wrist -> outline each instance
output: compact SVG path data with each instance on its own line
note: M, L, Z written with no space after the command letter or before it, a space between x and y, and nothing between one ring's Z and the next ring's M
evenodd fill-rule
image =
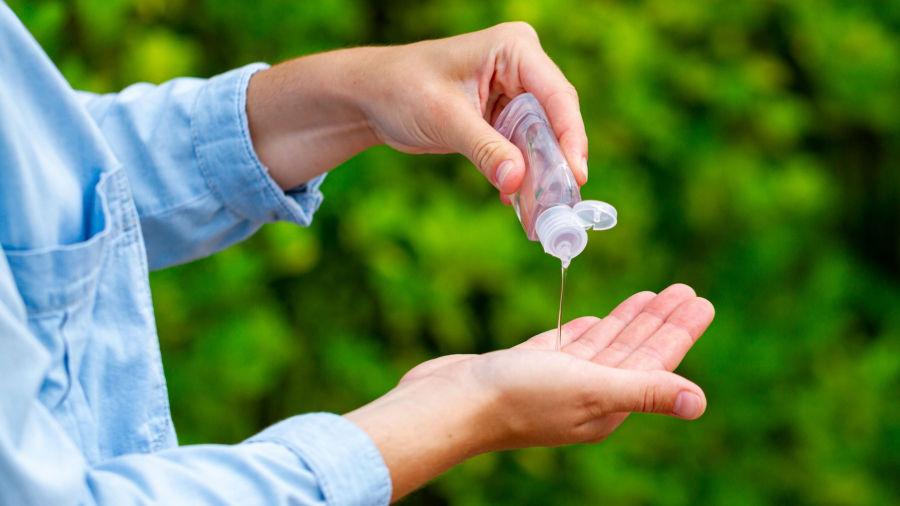
M390 471L393 484L393 500L400 498L439 474L467 459L489 450L493 445L493 435L489 424L492 399L475 389L466 388L440 377L427 377L403 383L381 398L344 416L357 425L371 437Z
M285 191L335 167L362 151L380 143L361 106L361 98L356 89L362 81L364 62L349 49L293 59L257 73L251 78L247 92L247 113L251 137L255 151L274 179Z

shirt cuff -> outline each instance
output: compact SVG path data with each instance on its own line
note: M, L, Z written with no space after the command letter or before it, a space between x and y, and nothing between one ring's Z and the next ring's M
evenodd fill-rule
M393 490L389 472L375 444L365 432L353 423L338 415L326 413L314 413L290 418L268 428L244 443L273 442L285 446L297 455L315 475L327 504L333 506L368 505L388 505Z
M191 114L191 127L194 145L201 169L213 193L227 209L249 220L260 222L289 221L304 226L309 225L323 198L320 188L324 174L286 192L281 189L271 177L254 150L250 136L246 109L247 87L252 74L269 67L266 63L254 63L208 79L200 92Z

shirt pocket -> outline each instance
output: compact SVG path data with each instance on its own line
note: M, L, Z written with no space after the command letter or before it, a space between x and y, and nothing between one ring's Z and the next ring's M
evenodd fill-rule
M94 205L89 238L79 243L32 250L8 251L6 255L27 310L30 330L48 351L53 359L38 397L92 462L117 454L153 450L153 441L159 439L159 427L168 421L168 405L153 321L146 262L137 215L124 171L118 168L101 173L95 188ZM109 386L117 381L109 371L135 371L127 384L135 385L129 392L119 392ZM118 419L122 413L134 413L134 419ZM122 328L133 335L122 335Z
M14 250L5 252L19 291L27 310L30 329L53 357L51 369L40 394L42 402L51 409L62 401L70 387L70 376L78 376L72 368L84 344L84 332L76 332L72 339L64 338L68 331L90 326L90 322L83 319L91 314L89 306L96 289L97 281L106 250L111 238L119 232L118 207L115 180L122 171L119 169L100 173L94 192L92 209L86 209L85 214L90 215L88 239L81 242L35 249Z

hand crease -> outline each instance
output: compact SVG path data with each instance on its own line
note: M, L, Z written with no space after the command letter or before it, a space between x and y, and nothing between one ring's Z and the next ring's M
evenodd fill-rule
M650 359L654 361L658 364L660 369L664 370L668 370L666 363L663 358L663 354L657 349L650 345L645 345L647 346L642 346L636 350L635 349L635 353L639 353Z
M692 343L696 342L691 332L684 326L678 323L671 322L667 320L663 325L671 325L677 330L681 331L686 338Z

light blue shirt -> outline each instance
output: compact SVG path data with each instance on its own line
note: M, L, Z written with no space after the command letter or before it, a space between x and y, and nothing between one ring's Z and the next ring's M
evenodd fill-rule
M238 505L387 504L391 494L390 476L378 451L366 433L344 418L330 414L312 414L287 419L237 445L178 446L169 410L148 282L148 271L204 257L247 238L263 224L281 219L308 226L321 200L320 177L286 193L279 188L256 157L248 132L245 102L249 77L266 65L250 65L207 80L177 79L159 86L139 83L117 94L99 95L74 92L5 3L0 2L0 339L0 505L203 504Z

